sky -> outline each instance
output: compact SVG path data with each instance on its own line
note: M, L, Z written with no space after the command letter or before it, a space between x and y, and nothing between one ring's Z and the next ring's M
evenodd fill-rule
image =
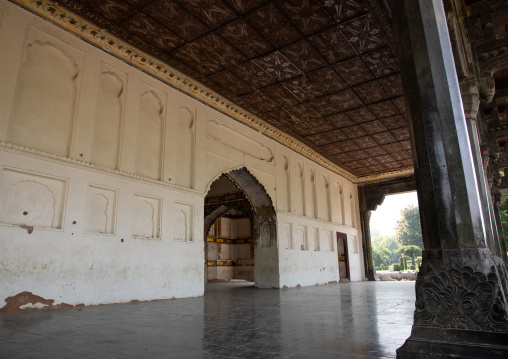
M406 193L386 196L382 205L377 207L376 211L373 211L371 215L370 224L371 238L374 238L378 236L388 236L395 235L395 229L397 220L400 219L400 211L410 205L418 206L417 193L415 192L410 192Z

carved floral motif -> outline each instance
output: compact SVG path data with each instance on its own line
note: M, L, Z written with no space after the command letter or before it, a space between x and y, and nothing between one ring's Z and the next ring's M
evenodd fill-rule
M440 266L425 274L419 274L416 286L416 307L414 321L416 326L428 326L459 329L496 331L508 331L508 319L506 310L503 304L499 284L494 269L487 276L482 273L473 271L472 267L459 265L452 260L446 266Z

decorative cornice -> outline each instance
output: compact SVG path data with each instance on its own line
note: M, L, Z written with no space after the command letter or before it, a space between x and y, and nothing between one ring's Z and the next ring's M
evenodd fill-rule
M296 139L233 103L214 91L169 65L153 57L111 34L50 0L10 0L60 27L76 35L91 44L103 50L180 91L261 133L298 153L319 165L347 179L356 184L371 181L382 178L389 178L413 173L413 169L409 168L393 172L363 177L359 177L341 168Z

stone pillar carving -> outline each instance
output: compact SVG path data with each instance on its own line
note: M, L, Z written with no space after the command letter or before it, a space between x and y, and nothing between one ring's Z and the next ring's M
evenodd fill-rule
M460 94L446 23L442 0L417 0L413 1L397 0L393 9L394 24L400 61L402 79L412 142L424 245L423 262L416 283L416 306L411 336L397 352L397 358L508 358L508 326L505 284L506 280L506 266L495 258L486 246L486 236L474 160L466 121L461 103Z
M490 75L486 76L483 77L478 80L479 87L480 99L485 103L491 103L495 94L495 82L493 77L491 73Z
M466 119L473 121L477 121L478 112L480 101L480 96L477 81L474 79L464 79L460 81L461 100L462 99L463 106Z

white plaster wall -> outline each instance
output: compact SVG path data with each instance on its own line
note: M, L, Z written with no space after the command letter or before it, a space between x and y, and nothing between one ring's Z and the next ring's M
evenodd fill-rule
M106 175L99 172L10 152L0 150L1 178L6 170L15 169L29 170L31 175L55 177L67 181L62 229L34 228L32 234L18 225L0 224L0 298L4 299L25 291L50 299L54 299L56 304L63 302L70 304L95 304L178 297L198 296L203 294L203 241L202 230L194 233L196 240L192 242L177 242L173 237L175 201L184 201L191 203L197 208L201 208L203 201L201 197L118 176ZM118 199L115 206L116 217L115 234L86 233L86 199L89 185L101 186L118 190ZM137 214L131 204L135 195L140 193L160 199L162 204L160 223L160 239L146 239L134 238L132 232Z
M336 232L346 233L348 237L348 249L351 281L359 281L363 279L362 268L363 264L361 246L357 247L359 252L354 252L353 245L353 238L358 239L358 229L331 222L327 222L280 211L277 214L280 243L279 241L279 259L280 285L288 287L303 286L336 282L340 281L339 274ZM286 228L289 228L289 240L294 239L298 230L304 227L308 245L308 249L302 250L293 246L288 248L283 244ZM319 247L316 251L314 244L314 232L318 232L319 240ZM327 233L331 233L331 242L325 238Z
M265 188L277 212L279 231L281 223L290 223L292 228L303 227L320 231L340 231L359 237L351 205L357 209L357 190L355 185L257 132L77 38L64 30L4 0L0 0L0 11L3 15L0 29L0 156L2 168L13 168L62 179L66 184L62 229L34 229L33 233L8 223L0 224L0 300L27 290L57 302L92 304L201 295L204 287L203 200L211 183L223 173L245 166ZM72 131L68 136L69 150L53 154L40 152L29 147L34 136L50 135L42 133L16 132L14 145L9 143L10 126L17 115L19 73L26 56L26 45L33 40L57 44L62 53L71 58L78 71L77 97L71 117ZM338 280L337 252L316 251L313 247L303 251L282 248L277 240L278 249L262 248L256 251L255 265L256 283L278 283L282 286L313 285ZM121 104L119 127L111 133L119 134L116 161L102 161L97 165L90 164L93 160L94 125L98 109L105 105L100 101L100 79L105 68L122 78L123 91L117 96ZM139 134L140 114L151 113L142 109L140 98L148 89L157 95L162 143L157 146L157 164L152 164L154 176L139 167L138 149L144 140ZM88 233L85 226L88 186L90 185L112 189L116 195L115 229L112 235ZM159 239L133 238L135 195L147 196L153 208L159 206ZM305 175L312 171L317 179L324 177L330 185L328 203L320 203L319 186L315 191L307 189L308 181ZM350 256L351 280L362 280L361 252ZM183 149L178 140L179 132L184 131L193 138L194 147ZM42 113L49 111L51 104L36 98L34 102ZM333 221L315 219L324 210ZM185 218L189 231L183 230L178 219ZM343 204L337 194L338 188L343 188ZM256 274L261 267L267 269L261 274ZM297 172L302 169L303 181Z

